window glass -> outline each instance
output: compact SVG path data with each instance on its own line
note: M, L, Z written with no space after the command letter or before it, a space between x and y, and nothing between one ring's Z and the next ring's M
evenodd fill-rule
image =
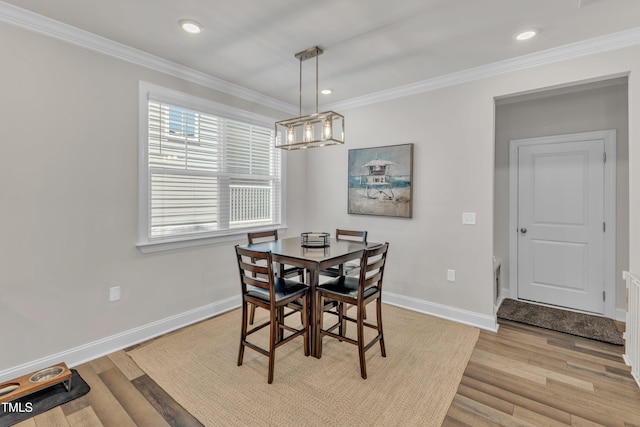
M140 192L147 196L141 207L143 231L140 239L147 243L169 239L183 239L239 233L255 227L279 225L281 220L281 171L280 152L273 145L273 129L264 122L253 123L249 120L235 120L217 114L149 96L146 105L146 136L143 149L146 158Z

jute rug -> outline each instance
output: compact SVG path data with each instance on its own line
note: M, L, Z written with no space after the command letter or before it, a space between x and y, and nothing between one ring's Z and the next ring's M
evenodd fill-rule
M151 341L132 350L128 353L140 367L174 399L206 426L355 426L362 425L373 426L408 425L439 426L445 418L479 334L479 329L391 306L383 305L383 320L387 358L381 357L378 344L367 352L367 380L361 379L356 346L329 338L324 339L322 358L304 357L301 337L279 348L276 352L274 383L267 384L267 358L247 347L242 367L237 366L241 310L236 310L183 329ZM265 310L258 310L257 314L264 315ZM355 332L352 324L348 332ZM263 337L265 343L268 330Z
M621 333L612 319L543 306L510 299L505 299L498 310L497 317L561 332L618 345L624 345L624 340Z

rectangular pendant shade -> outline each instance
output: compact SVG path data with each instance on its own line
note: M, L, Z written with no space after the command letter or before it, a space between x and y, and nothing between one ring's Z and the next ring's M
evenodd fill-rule
M329 111L280 121L275 123L275 147L288 150L295 150L341 144L344 144L344 116L333 111Z

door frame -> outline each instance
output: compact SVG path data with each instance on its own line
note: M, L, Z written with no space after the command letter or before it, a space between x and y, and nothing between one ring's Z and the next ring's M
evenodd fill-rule
M604 304L604 317L616 319L616 275L615 271L616 257L616 130L597 131L532 138L509 140L509 264L509 294L512 299L518 299L518 175L518 153L520 147L528 145L548 144L600 139L604 140L604 145L606 160L604 167L604 219L606 226L606 230L604 238L604 257L603 276L605 281L604 286L606 297Z

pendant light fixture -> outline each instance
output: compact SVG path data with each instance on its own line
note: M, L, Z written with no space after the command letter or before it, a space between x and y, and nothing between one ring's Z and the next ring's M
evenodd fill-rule
M318 113L318 56L322 54L323 50L316 46L298 53L294 56L299 59L300 67L299 106L299 117L275 122L275 147L288 150L295 150L340 144L344 144L344 116L332 111ZM316 109L314 114L302 116L302 61L316 57Z

